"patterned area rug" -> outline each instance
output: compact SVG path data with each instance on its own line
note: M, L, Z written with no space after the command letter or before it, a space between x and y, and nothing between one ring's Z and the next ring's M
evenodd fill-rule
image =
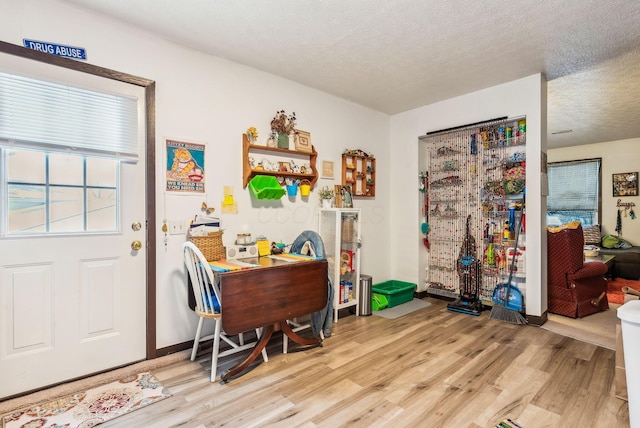
M114 382L48 402L21 409L5 416L2 420L5 428L32 427L48 427L81 428L92 427L130 412L172 396L149 372L129 376Z
M624 293L621 289L626 286L631 288L635 290L640 290L640 281L624 279L622 278L615 278L617 279L608 281L607 290L607 298L609 303L620 304L624 304Z

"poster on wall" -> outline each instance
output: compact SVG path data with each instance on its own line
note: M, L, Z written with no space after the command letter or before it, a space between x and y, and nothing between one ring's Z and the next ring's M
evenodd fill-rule
M166 139L166 191L175 192L184 192L205 193L205 145L195 143Z

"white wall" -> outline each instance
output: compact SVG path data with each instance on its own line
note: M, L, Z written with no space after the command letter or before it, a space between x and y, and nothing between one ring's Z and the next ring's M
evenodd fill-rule
M624 217L624 209L622 213L622 237L635 245L640 245L640 197L614 197L612 189L612 174L630 172L639 172L638 161L640 157L640 138L629 139L548 150L548 162L596 158L602 158L602 229L605 234L615 234L618 198L624 203L636 203L635 212L638 217L635 220L628 216Z
M502 116L527 116L527 151L528 221L530 225L540 224L546 203L539 195L540 152L546 149L546 86L542 76L536 75L389 117L385 115L281 78L172 44L119 22L89 13L54 0L0 0L0 40L18 45L26 38L87 48L89 63L156 80L157 196L157 347L165 347L192 339L196 318L187 308L180 248L184 238L171 235L166 249L163 245L162 219L185 220L198 213L203 200L219 209L224 185L232 185L239 210L238 215L221 215L227 244L232 242L238 232L249 231L255 236L262 234L273 240L292 241L302 229L317 229L317 199L313 194L306 202L299 197L292 201L285 197L276 203L259 204L242 188L241 135L248 126L256 126L264 140L271 119L277 110L295 111L299 119L299 128L310 132L319 160L334 161L336 180L319 180L317 186L339 183L341 154L345 148L360 148L377 156L376 198L371 200L355 199L355 206L363 209L363 229L362 272L372 276L375 283L394 278L417 283L423 288L426 252L421 241L418 190L419 156L418 137L430 131ZM207 144L207 194L198 196L164 195L164 138L173 138ZM528 226L528 248L527 313L539 316L546 308L546 271L540 263L547 242L541 231Z
M541 152L546 151L546 80L539 74L395 115L391 119L391 183L393 190L391 197L391 222L393 229L391 236L391 248L393 256L390 273L394 278L419 283L419 290L426 289L424 268L427 264L428 252L422 244L420 206L421 196L418 191L419 171L428 169L424 163L425 155L420 149L418 138L428 132L505 116L513 117L526 115L527 123L527 255L526 312L530 315L539 316L547 309L546 285L546 263L541 263L546 257L546 237L541 226L546 208L546 197L541 196L540 176L541 166Z
M199 212L203 201L219 210L225 185L232 185L239 211L237 215L221 214L225 243L232 244L238 232L249 231L253 236L264 235L270 239L290 242L304 229L317 229L318 199L313 193L306 202L299 196L291 202L286 196L277 202L257 203L242 186L242 133L250 126L258 127L262 142L267 135L270 121L277 110L296 111L300 129L310 132L313 144L318 152L318 165L324 160L334 161L335 180L319 180L317 186L339 184L341 177L341 154L345 148L358 148L377 156L376 199L355 199L354 206L362 208L363 226L362 272L373 276L375 280L389 277L390 213L389 117L383 114L281 78L172 44L119 22L89 13L54 0L0 0L0 40L18 45L26 38L86 48L89 63L156 80L157 218L157 346L161 348L190 340L195 330L196 316L186 307L186 293L180 247L185 237L170 235L167 248L163 246L162 219L187 220ZM164 138L171 138L207 144L206 195L184 196L164 193Z

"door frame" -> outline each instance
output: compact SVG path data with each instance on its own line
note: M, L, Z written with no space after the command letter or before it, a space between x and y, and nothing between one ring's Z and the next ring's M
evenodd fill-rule
M157 358L156 339L156 222L155 214L156 198L155 173L156 168L155 131L155 81L145 78L109 69L67 58L52 55L2 41L0 41L0 52L73 70L130 84L144 88L145 92L145 119L146 141L145 153L146 161L146 170L145 174L146 182L145 190L146 194L146 225L145 236L147 248L146 259L146 360Z

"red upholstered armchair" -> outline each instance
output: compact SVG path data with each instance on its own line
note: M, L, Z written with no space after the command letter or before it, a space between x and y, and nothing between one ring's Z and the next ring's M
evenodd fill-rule
M604 277L608 267L603 263L598 261L584 262L583 248L584 248L583 228L579 225L575 228L564 228L558 232L547 231L548 243L548 312L563 315L574 318L580 318L609 308L606 295L607 283Z

